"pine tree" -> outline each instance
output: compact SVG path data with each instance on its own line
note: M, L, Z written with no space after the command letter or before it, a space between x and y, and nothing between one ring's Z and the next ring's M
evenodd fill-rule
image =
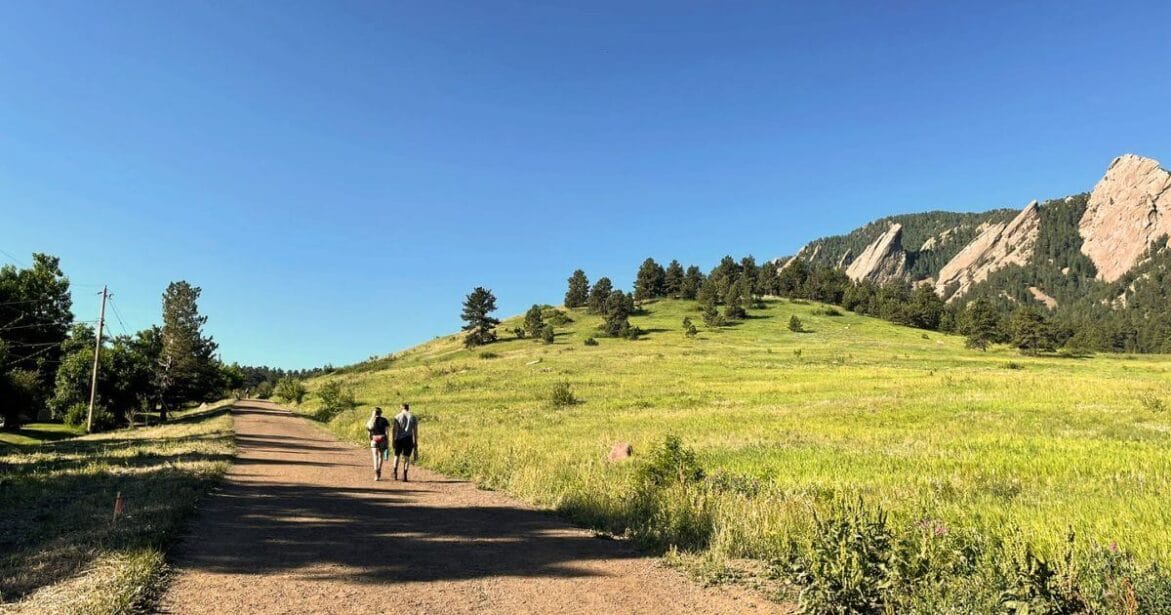
M636 277L634 295L634 301L640 303L664 295L665 273L662 267L652 258L647 258L641 265Z
M725 306L724 317L730 320L742 319L748 316L744 307L745 297L744 295L747 279L746 277L730 285L724 299Z
M775 262L767 261L759 268L756 284L756 292L760 295L777 295L779 279L777 273L777 268Z
M685 273L681 264L676 260L672 260L666 268L664 279L664 286L663 291L666 296L674 298L680 298L683 290L685 278Z
M936 292L934 285L927 283L918 286L913 290L905 314L906 324L922 329L935 330L939 328L945 305L943 301Z
M614 290L606 300L605 311L606 318L602 329L609 337L628 337L631 328L629 323L630 307L630 301L626 294L619 290Z
M986 350L990 344L997 342L1001 339L999 316L994 306L986 299L980 297L970 303L961 315L959 332L966 336L966 345L970 348Z
M608 277L601 277L594 285L590 292L588 300L588 308L591 313L604 314L606 310L606 302L613 290L612 283Z
M710 328L715 328L725 325L725 319L719 312L716 305L713 293L703 305L702 318L705 325Z
M1010 328L1012 336L1012 343L1025 354L1035 355L1043 351L1052 351L1055 346L1050 326L1038 311L1030 307L1022 306L1015 311L1010 322Z
M695 337L697 335L698 331L696 327L689 316L685 316L682 322L682 326L685 336L689 338Z
M702 305L706 305L710 303L715 306L719 301L720 297L716 284L711 277L707 277L699 287L696 296L696 300Z
M797 315L793 314L790 319L788 325L789 330L793 332L800 333L804 331L803 323Z
M705 277L699 267L692 265L687 268L680 289L679 295L681 299L692 300L696 299L700 288L705 281Z
M524 328L529 337L536 338L540 336L545 326L542 314L542 308L538 305L534 304L525 314L524 323Z
M463 307L461 318L467 323L461 329L467 332L464 341L465 346L469 348L491 343L496 340L495 326L499 324L499 320L491 317L490 313L496 311L496 299L490 290L477 286L466 298Z
M589 297L589 283L584 271L580 269L574 271L568 280L568 289L565 295L564 302L565 307L572 309L584 306L587 304Z
M163 312L162 345L158 378L164 409L185 401L202 401L219 392L220 370L215 355L218 346L211 337L203 336L202 329L208 318L199 314L197 302L202 290L184 281L170 283L163 296Z

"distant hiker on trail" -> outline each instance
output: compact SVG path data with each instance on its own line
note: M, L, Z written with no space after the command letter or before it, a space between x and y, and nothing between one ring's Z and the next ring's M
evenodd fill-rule
M418 458L418 434L417 419L410 411L409 404L403 403L401 412L395 416L393 424L394 448L395 453L394 476L397 481L400 456L403 462L403 482L408 481L408 472L411 461L412 452L416 462Z
M375 476L376 481L380 480L383 461L389 454L389 436L390 422L382 415L382 408L375 407L366 427L370 437L370 445L373 457ZM396 479L397 477L397 458L396 460Z

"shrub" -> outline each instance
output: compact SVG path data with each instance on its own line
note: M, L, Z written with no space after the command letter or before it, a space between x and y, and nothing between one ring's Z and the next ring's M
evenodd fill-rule
M883 611L884 602L883 591L888 584L888 573L891 569L894 537L888 525L885 512L881 509L867 510L860 499L852 502L835 504L828 515L815 515L812 536L805 553L799 557L795 568L796 582L803 586L798 600L804 612L829 613L878 613Z
M261 399L269 399L273 393L273 387L272 383L266 380L259 383L257 386L255 393L256 398Z
M542 317L546 323L548 323L554 326L565 326L574 322L572 318L565 312L559 309L546 306L542 311Z
M286 376L277 382L276 386L273 389L273 395L278 398L288 403L301 404L306 394L306 389L304 385L300 380Z
M69 406L63 418L64 423L75 427L88 425L89 409L88 403L79 402ZM92 431L96 432L106 430L115 427L115 417L107 408L100 404L94 404Z
M317 393L322 402L322 406L317 411L314 418L323 422L327 422L339 414L352 409L357 405L352 389L346 387L338 380L331 380L323 385Z
M555 334L553 325L545 325L541 331L541 337L542 341L546 344L550 344L554 343L555 339Z
M1166 411L1166 404L1164 400L1152 393L1144 393L1139 397L1140 403L1145 410L1155 413L1161 413Z
M597 346L598 342L595 338L591 337L587 337L583 342L584 345L589 346Z
M1044 560L1034 554L1031 546L1026 545L1023 554L1013 557L1008 582L1008 587L1001 595L1000 603L1008 612L1023 613L1040 613L1069 614L1086 612L1086 605L1074 583L1075 579L1070 574L1068 567L1064 574L1060 574ZM1071 533L1067 562L1072 560L1073 535Z
M827 306L823 308L817 308L811 311L813 315L820 315L832 317L837 317L842 316L842 312L841 312L836 308L831 306Z
M803 323L796 315L792 315L789 321L788 326L790 331L799 333L804 331Z
M686 337L691 338L696 337L698 330L692 321L690 317L684 317L682 324L683 330Z
M490 351L483 351L478 354L480 359L488 360L498 358L499 356L498 354Z
M704 472L697 460L693 450L684 446L676 435L668 435L661 444L652 449L648 454L643 464L639 467L638 474L640 481L645 485L656 487L675 485L685 486L703 480Z
M565 381L554 383L554 385L551 391L550 400L553 406L558 407L570 406L580 401L574 396L569 383Z
M1014 370L1019 370L1024 369L1024 366L1020 363L1013 361L1008 361L1004 366L1005 369Z
M524 339L526 336L526 330L522 327L513 327L512 331L517 339Z

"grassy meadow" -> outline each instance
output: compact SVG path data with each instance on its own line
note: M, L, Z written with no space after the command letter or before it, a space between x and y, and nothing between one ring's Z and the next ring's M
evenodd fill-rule
M214 411L185 417L163 426L109 432L53 442L31 443L19 441L0 444L0 613L126 613L142 607L161 586L165 549L174 541L199 497L225 472L234 451L230 415ZM125 512L116 522L113 518L115 497L121 491Z
M820 305L774 299L746 320L715 331L703 328L694 302L658 301L630 321L649 333L637 341L597 337L598 346L584 345L602 319L575 309L551 345L506 334L520 319L503 322L497 344L464 350L460 336L451 336L308 383L311 392L331 378L351 385L362 407L334 418L329 427L350 440L365 439L363 425L373 404L390 410L405 399L420 417L422 463L560 512L580 523L633 536L655 547L679 546L707 558L771 562L778 573L808 550L816 521L858 496L870 510L885 510L895 534L909 540L927 539L947 554L948 581L909 591L918 610L993 606L1012 586L1057 582L1013 579L1025 546L1049 562L1064 562L1066 572L1092 557L1113 554L1134 568L1171 566L1171 454L1171 360L1164 356L1024 357L1006 347L983 352L965 349L960 337L908 328L846 312L832 316ZM694 451L707 479L648 507L636 476L640 462L671 433ZM551 390L566 381L579 402L565 407L551 404ZM634 460L610 464L606 453L619 441L633 444ZM686 338L680 324L685 315L701 326L697 338ZM786 326L794 313L804 321L806 332L794 333Z

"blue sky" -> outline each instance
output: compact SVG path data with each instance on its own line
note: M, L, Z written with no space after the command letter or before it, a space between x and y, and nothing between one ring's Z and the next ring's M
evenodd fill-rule
M98 286L109 283L126 329L158 322L162 289L181 278L203 287L202 309L227 361L288 367L343 364L403 348L457 329L461 298L475 285L494 289L502 314L518 313L534 302L559 303L568 274L577 267L627 286L645 256L711 266L725 253L763 258L792 253L811 238L845 231L882 215L934 209L981 210L1089 190L1115 155L1133 151L1171 163L1170 9L1166 3L1048 3L834 2L817 3L437 2L412 3L26 2L0 8L0 250L0 261L28 263L33 250L56 254L76 284L76 317L96 319Z

